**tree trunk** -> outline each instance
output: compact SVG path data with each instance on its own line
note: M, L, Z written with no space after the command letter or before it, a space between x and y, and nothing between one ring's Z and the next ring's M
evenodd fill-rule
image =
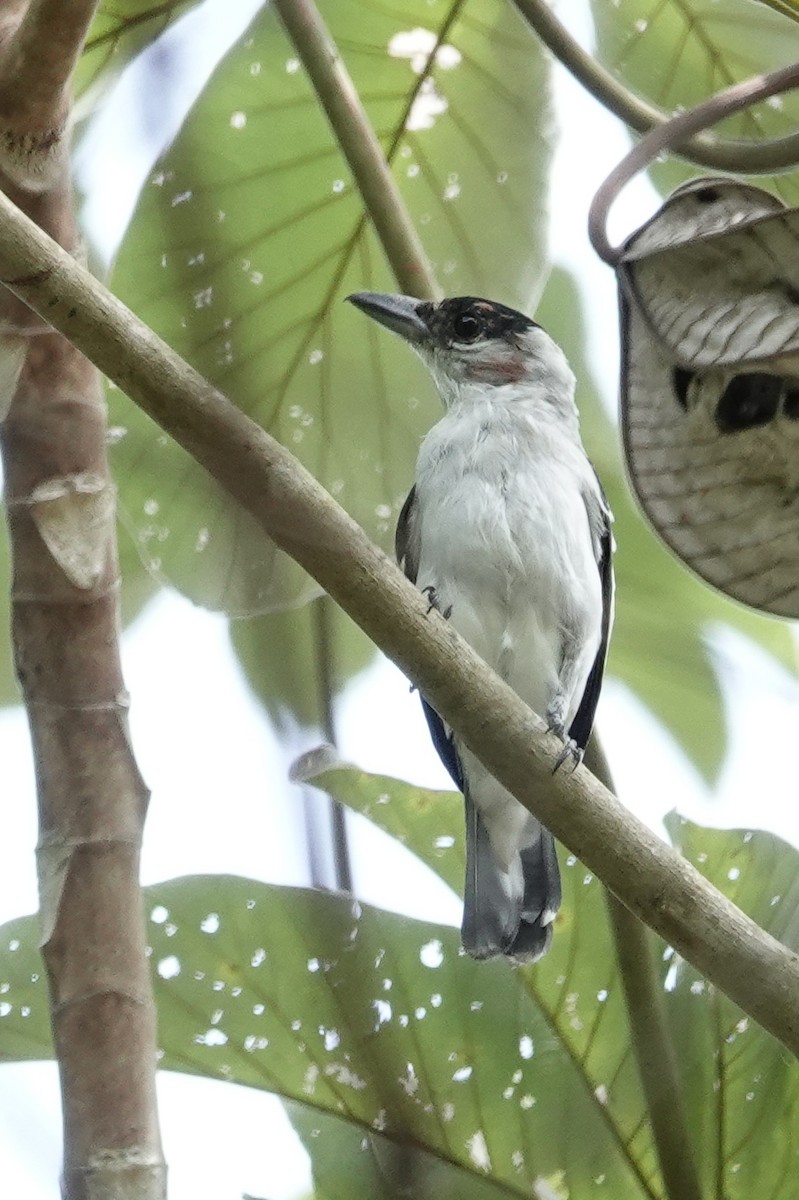
M106 456L106 415L99 375L82 355L4 290L0 299L0 418L8 411L0 431L13 562L12 629L16 667L28 712L36 767L40 824L38 858L43 950L50 986L52 1025L61 1078L65 1142L64 1193L68 1200L127 1198L154 1200L166 1194L155 1098L156 1025L138 877L141 839L148 795L133 758L127 731L127 706L118 653L119 579L115 536L115 499ZM39 224L73 254L80 244L73 209L66 138L69 78L96 6L86 0L31 0L30 5L8 4L0 22L0 186Z

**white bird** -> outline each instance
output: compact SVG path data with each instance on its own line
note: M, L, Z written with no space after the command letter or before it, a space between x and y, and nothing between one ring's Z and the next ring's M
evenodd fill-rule
M447 412L421 442L414 485L400 514L396 537L397 556L404 572L474 648L564 742L563 757L580 758L590 736L602 679L613 609L611 513L580 439L574 376L561 350L537 323L504 305L472 297L450 298L437 303L378 293L359 293L348 298L361 310L408 341L430 369ZM562 894L553 836L489 772L423 700L433 743L466 801L466 871L462 941L468 953L480 959L504 955L523 962L535 961L547 950Z

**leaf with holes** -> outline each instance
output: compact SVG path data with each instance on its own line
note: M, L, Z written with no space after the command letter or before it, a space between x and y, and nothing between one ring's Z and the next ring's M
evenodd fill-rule
M341 301L350 291L395 288L352 180L302 67L269 5L221 64L144 190L112 276L115 290L163 336L295 454L385 547L412 475L420 437L439 414L431 383L410 352ZM399 7L334 0L324 12L393 169L405 202L446 291L489 294L512 304L525 304L542 281L543 206L548 155L547 75L543 53L501 0L406 3ZM110 401L114 422L128 431L113 452L122 501L146 561L201 603L247 615L310 597L318 590L296 566L275 555L248 517L236 510L190 459L112 389Z
M455 931L424 922L406 920L335 896L223 877L188 878L146 889L146 899L165 1066L265 1088L302 1104L305 1131L321 1128L313 1114L345 1121L349 1133L322 1131L319 1158L325 1195L338 1196L330 1155L362 1153L363 1178L392 1171L392 1145L413 1144L415 1164L432 1154L439 1173L450 1163L479 1180L486 1174L510 1196L529 1196L533 1179L574 1200L595 1196L600 1185L616 1200L661 1197L645 1110L639 1094L600 887L571 859L564 867L565 901L551 953L532 970L515 970L503 962L476 963L459 954ZM683 1082L703 1185L730 1200L793 1200L799 1160L799 1075L780 1047L685 965L665 954L661 966L669 1024L684 1071ZM770 835L703 829L674 818L671 833L691 861L755 918L791 947L799 945L799 874L796 851ZM461 813L458 799L341 767L317 778L317 784L392 832L404 828L407 845L448 880L462 872ZM0 1057L6 1061L50 1056L46 993L34 918L23 918L0 929Z
M696 1140L698 1165L709 1195L721 1178L725 1200L746 1200L753 1195L792 1200L799 1161L799 1075L780 1045L668 951L660 962L668 1021L680 1063L689 1065L682 1077L692 1135ZM640 1195L659 1195L650 1131L631 1056L620 984L600 887L571 856L563 869L564 904L556 923L552 950L537 968L512 976L537 1008L570 1061L576 1065L616 1141L619 1153L637 1173ZM675 816L668 820L673 842L700 871L773 935L793 948L799 948L799 874L796 850L770 834L704 829ZM438 793L341 765L318 774L311 782L399 839L449 884L460 889L464 871L461 799L452 793Z
M216 876L183 879L145 889L158 1002L162 1066L270 1090L320 1113L341 1118L362 1138L378 1133L469 1174L497 1182L508 1197L529 1197L533 1180L566 1181L572 1200L593 1195L598 1178L605 1177L608 1194L623 1200L660 1195L639 1181L640 1167L621 1148L603 1102L592 1095L579 1057L567 1052L528 975L503 962L478 963L461 955L456 932L443 926L402 918L332 894L266 885L245 879ZM0 929L0 1053L6 1060L50 1055L46 994L33 917ZM576 1026L597 1003L565 992L561 1001ZM597 976L607 978L606 944L595 945ZM546 969L554 978L564 964L554 959ZM599 1063L610 1051L597 1044L593 1052ZM583 1025L575 1039L585 1041L590 1031ZM624 1092L623 1079L612 1085Z
M601 63L619 77L626 86L668 112L686 109L731 84L799 60L799 23L750 0L724 0L724 4L708 4L706 0L619 0L610 5L603 0L592 0L591 7L597 34L597 54ZM761 141L794 133L799 121L799 96L794 92L753 107L713 128L721 137ZM696 170L671 160L652 169L653 180L666 192ZM788 203L799 203L799 180L796 173L774 177L766 182Z

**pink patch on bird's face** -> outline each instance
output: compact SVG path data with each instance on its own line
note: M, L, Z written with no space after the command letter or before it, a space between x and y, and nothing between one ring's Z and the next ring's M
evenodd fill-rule
M468 364L467 377L471 380L496 386L520 381L526 372L525 357L518 349L510 345L494 346L486 349L483 355L477 356Z

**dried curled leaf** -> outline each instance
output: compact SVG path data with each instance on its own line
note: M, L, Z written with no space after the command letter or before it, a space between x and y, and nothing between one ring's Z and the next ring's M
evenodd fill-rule
M619 264L622 336L622 424L628 467L638 498L655 529L675 553L702 578L734 598L766 612L795 618L799 611L799 210L788 210L768 192L729 180L701 179L675 191L649 223L626 243Z

